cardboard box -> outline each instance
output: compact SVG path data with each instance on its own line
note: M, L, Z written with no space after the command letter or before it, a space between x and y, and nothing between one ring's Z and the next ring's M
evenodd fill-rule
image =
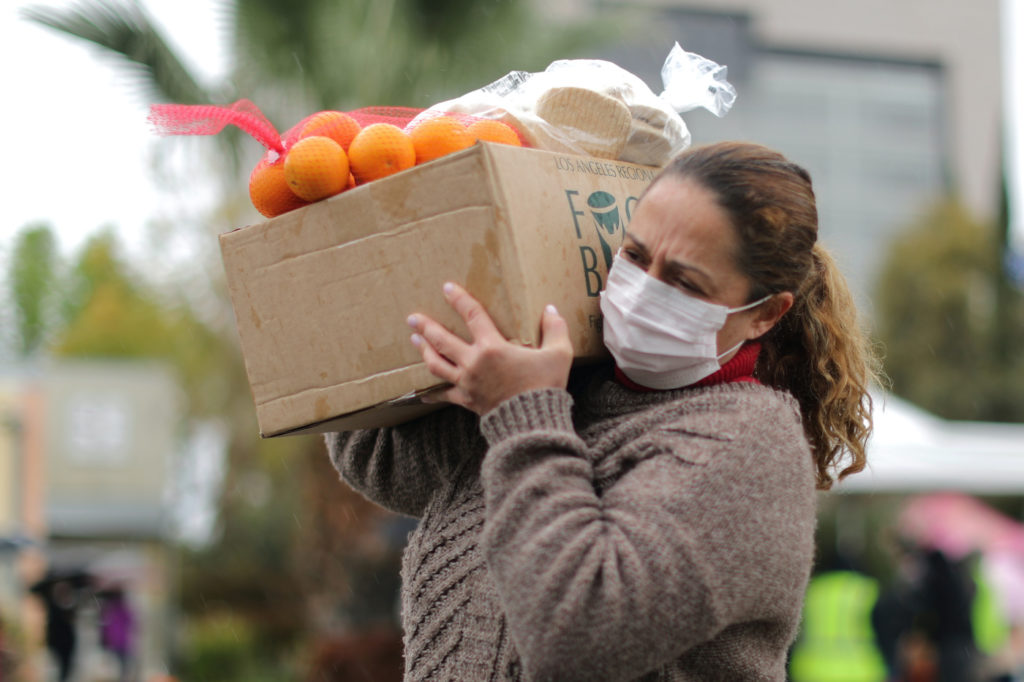
M537 345L542 308L552 302L567 320L578 359L604 357L598 294L637 199L657 170L632 164L480 142L473 147L266 221L220 235L222 257L262 436L355 429L397 424L431 410L415 396L439 386L410 342L406 318L412 312L426 313L468 339L464 323L443 299L441 288L446 280L461 283L486 306L503 335L522 344Z

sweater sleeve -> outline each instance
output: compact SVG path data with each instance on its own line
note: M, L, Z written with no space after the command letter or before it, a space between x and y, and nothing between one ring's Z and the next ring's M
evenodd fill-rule
M533 391L508 400L483 418L481 427L491 447L482 465L487 513L483 541L488 564L503 599L513 639L532 680L633 679L645 671L654 670L721 633L729 624L754 620L771 611L773 600L799 604L813 549L813 480L809 471L796 477L807 491L804 499L781 499L787 471L763 475L740 450L750 444L743 431L698 433L688 426L669 425L645 436L642 456L608 488L598 491L592 454L573 429L570 417L571 397L563 391ZM776 438L758 434L765 446L799 458L801 452L784 442L793 434L787 431Z
M372 501L392 511L415 517L421 516L429 499L465 458L482 448L475 415L458 407L449 407L396 427L324 434L328 455L344 481Z

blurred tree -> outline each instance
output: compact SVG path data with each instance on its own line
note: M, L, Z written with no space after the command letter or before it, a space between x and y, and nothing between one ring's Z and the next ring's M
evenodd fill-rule
M226 397L238 389L241 367L235 351L223 338L200 321L182 299L166 289L160 289L131 270L119 252L119 245L113 231L101 231L87 240L72 265L61 292L61 327L55 331L51 352L57 356L80 357L158 358L166 361L177 371L181 385L186 394L189 415L205 417L224 415Z
M30 224L20 232L11 251L5 286L15 322L17 352L69 358L142 358L163 360L176 370L189 417L227 419L238 436L231 441L232 454L240 461L266 460L274 445L259 442L242 360L232 339L198 319L182 294L163 282L151 281L128 265L113 230L98 231L65 265L50 227ZM254 494L253 476L243 471L229 476L223 503L228 510L220 532L230 551L198 552L188 558L214 566L198 594L214 605L224 600L249 606L244 615L255 615L253 637L261 638L262 664L273 667L275 654L301 631L305 618L302 594L290 577L290 547L299 487L287 476L273 486L273 496ZM297 439L282 448L278 441L277 450L300 448L304 440ZM249 669L241 679L256 679Z
M304 586L296 577L291 561L293 538L298 529L295 512L300 505L299 481L288 471L299 467L291 462L294 450L300 444L278 441L259 442L237 438L231 442L230 462L255 462L246 468L236 466L230 472L220 504L218 535L213 544L183 553L181 602L185 612L195 619L221 614L232 614L244 618L251 626L253 636L259 646L249 654L269 662L290 649L308 628Z
M498 78L513 69L540 70L556 57L571 57L609 33L609 24L593 22L584 26L557 26L536 16L524 0L365 0L343 3L319 0L283 5L273 0L236 0L233 41L235 53L248 59L237 67L233 80L241 93L266 92L267 111L273 111L283 96L296 93L308 112L320 108L352 108L369 105L427 106Z
M42 348L56 321L56 310L58 301L59 255L55 238L50 227L45 224L33 224L22 229L15 238L6 284L11 296L11 300L14 334L10 340L16 354L23 357L32 355Z
M59 322L47 328L50 341L45 350L56 357L153 358L164 360L176 370L190 417L213 417L227 421L236 435L231 441L229 459L239 462L255 462L255 466L233 468L226 477L219 532L220 544L183 553L184 604L200 617L236 613L252 622L251 637L260 644L249 656L268 669L278 665L277 655L291 644L306 622L302 588L292 574L291 547L296 523L294 510L299 503L298 479L281 470L294 450L301 450L311 439L260 442L240 354L234 343L198 319L183 298L163 283L151 282L130 268L112 231L101 231L87 240L69 266L66 278L49 277L39 282L36 297L60 300ZM52 243L47 247L16 249L12 272L31 269L39 254L55 253ZM197 642L195 655L202 657L209 642ZM254 679L250 668L238 679Z
M1002 353L999 348L1024 348L1024 295L999 283L1005 277L995 244L999 236L995 227L978 223L954 200L937 204L917 221L894 244L882 271L875 297L878 314L878 336L886 348L885 370L891 379L894 392L945 418L1000 421L1024 421L1024 357L1020 352Z
M294 537L293 569L308 588L312 616L322 631L339 631L379 627L398 629L398 577L402 550L407 535L414 526L414 520L387 513L347 486L340 483L338 475L319 444L304 453L300 485L305 503L299 511L299 525ZM367 584L377 584L377 589L365 590Z

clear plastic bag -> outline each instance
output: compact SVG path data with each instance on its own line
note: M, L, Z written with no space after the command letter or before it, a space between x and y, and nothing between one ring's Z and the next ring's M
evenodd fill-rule
M669 54L661 70L664 89L660 96L676 111L681 113L702 107L719 117L724 116L732 107L736 98L735 88L727 81L727 67L693 53L684 52L677 41Z
M662 67L663 92L656 96L640 78L611 62L600 60L557 60L541 72L513 71L497 81L457 98L431 106L424 115L445 112L497 119L513 126L530 146L548 150L621 160L652 166L662 166L691 143L691 135L679 113L701 106L721 117L727 112L735 99L735 91L725 78L726 68L695 54L684 52L677 42Z

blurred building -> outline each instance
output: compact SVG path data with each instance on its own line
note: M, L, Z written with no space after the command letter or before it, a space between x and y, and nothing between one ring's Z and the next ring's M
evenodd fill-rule
M673 43L725 65L739 95L731 112L721 120L701 110L683 115L697 144L724 139L747 139L777 148L811 171L819 201L821 240L836 254L862 307L869 311L871 288L892 237L936 198L949 192L959 197L978 220L995 219L999 205L1002 92L1000 0L957 1L909 0L895 3L872 0L821 2L814 0L663 0L651 3L634 0L554 0L549 10L566 18L590 14L596 7L621 11L621 32L601 55L642 77L658 93L661 89L660 67Z
M7 550L0 552L0 612L19 625L34 646L29 661L37 677L50 663L42 644L43 613L40 600L29 591L40 579L84 575L90 587L82 591L77 617L79 670L91 672L77 679L90 680L114 670L114 660L99 647L97 592L123 586L138 619L139 650L143 671L166 668L174 568L166 546L170 530L170 481L183 404L175 379L167 368L158 364L114 361L50 363L0 372L0 536Z

